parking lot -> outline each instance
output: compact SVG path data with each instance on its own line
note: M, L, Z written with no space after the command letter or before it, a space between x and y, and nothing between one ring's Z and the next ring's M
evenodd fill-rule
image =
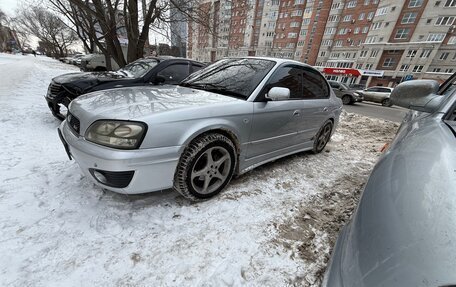
M344 112L338 130L322 154L304 153L288 157L263 166L236 178L220 196L204 202L192 203L170 190L145 195L129 196L104 191L85 178L74 161L69 161L59 140L56 130L60 122L51 115L43 97L51 78L60 74L77 71L75 67L44 57L0 54L0 77L3 83L0 89L0 123L5 135L0 156L0 208L1 246L0 279L5 285L24 286L123 286L127 285L166 286L281 286L285 285L318 286L338 232L353 210L369 172L380 155L382 146L391 140L399 124Z

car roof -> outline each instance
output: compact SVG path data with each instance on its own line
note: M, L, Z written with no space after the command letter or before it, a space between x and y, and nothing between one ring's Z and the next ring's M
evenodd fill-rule
M269 57L262 57L252 56L249 56L245 57L226 57L222 59L253 59L268 60L277 62L277 64L289 63L303 66L315 69L316 70L314 67L305 63L294 60L288 59L279 58Z

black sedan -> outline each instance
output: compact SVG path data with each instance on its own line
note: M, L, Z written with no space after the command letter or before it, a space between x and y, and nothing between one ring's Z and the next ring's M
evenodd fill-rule
M166 57L151 57L137 60L118 70L113 72L82 72L66 74L53 78L50 84L45 98L52 113L55 117L61 120L65 119L65 112L70 102L79 96L90 92L122 87L167 84L177 84L190 74L206 66L202 63L182 58Z

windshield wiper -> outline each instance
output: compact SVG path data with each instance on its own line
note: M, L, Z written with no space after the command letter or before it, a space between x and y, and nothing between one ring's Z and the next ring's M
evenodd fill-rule
M201 83L197 84L185 83L181 83L181 86L194 88L216 93L241 99L246 99L246 96L234 91L232 91L224 87L218 86L214 84L210 83Z

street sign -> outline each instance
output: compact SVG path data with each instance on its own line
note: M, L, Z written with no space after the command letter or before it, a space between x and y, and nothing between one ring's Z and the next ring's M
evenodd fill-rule
M413 80L413 75L411 74L406 75L404 76L402 81L404 82L405 81Z

